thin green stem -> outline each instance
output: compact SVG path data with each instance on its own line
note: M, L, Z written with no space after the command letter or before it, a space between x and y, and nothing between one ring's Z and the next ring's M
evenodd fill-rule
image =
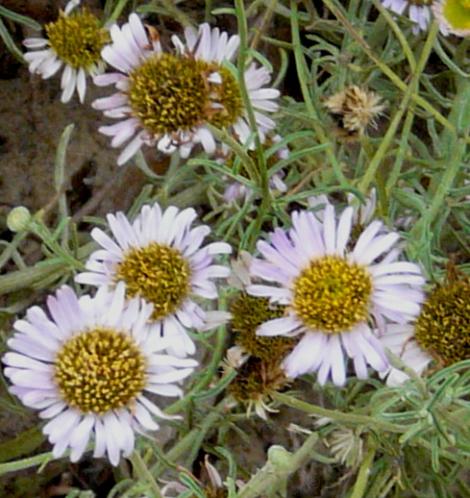
M372 427L375 426L384 430L395 433L402 433L406 431L406 428L399 425L377 419L373 417L351 413L346 413L335 410L328 409L299 400L286 394L278 393L274 393L272 396L273 399L283 404L318 417L326 417L338 422L343 422L347 424L351 424L364 425L368 427Z
M306 62L303 54L303 50L300 38L298 18L298 12L296 0L291 0L291 20L292 42L297 72L301 88L302 95L309 115L312 120L312 125L320 143L329 145L325 152L337 179L342 187L348 187L348 182L334 153L332 144L327 138L323 128L320 124L318 114L312 100L307 81L309 76L306 72Z
M261 204L258 211L250 247L253 248L255 244L265 217L269 210L271 205L271 196L269 188L269 183L268 170L264 151L258 131L257 122L247 88L245 78L245 71L247 63L247 58L249 54L248 29L246 14L243 0L235 0L235 7L238 25L238 33L240 37L240 43L238 59L239 79L240 89L244 103L250 127L254 134L254 139L260 173L260 186L262 194Z
M148 483L153 493L155 498L164 498L157 483L137 450L135 450L132 454L130 458L134 471L136 475L140 480Z
M311 460L313 450L318 441L319 437L317 433L313 432L308 437L301 446L295 453L291 453L281 447L273 446L268 451L268 461L250 480L239 492L238 498L255 498L265 494L267 490L279 490L285 483L288 476L296 471L306 463Z
M366 490L371 469L374 459L376 452L376 448L372 445L367 452L365 457L360 467L356 481L350 498L362 498Z
M428 59L439 30L438 24L435 21L432 25L424 46L413 77L404 95L400 105L386 133L359 184L358 187L361 192L366 195L380 165L388 149L394 138L401 120L409 105L410 100L417 91L419 84L419 79Z

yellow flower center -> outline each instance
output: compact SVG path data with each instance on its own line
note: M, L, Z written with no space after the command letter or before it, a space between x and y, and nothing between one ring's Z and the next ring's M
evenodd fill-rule
M133 248L126 253L124 258L117 268L115 281L123 280L126 284L127 297L139 296L153 304L154 308L152 319L157 320L163 318L174 312L188 295L190 291L190 282L191 272L189 264L179 251L173 248L156 243L152 243L142 248Z
M139 118L146 129L154 135L170 134L182 131L189 131L203 122L209 122L219 127L225 127L231 125L241 113L242 106L238 83L228 70L219 66L189 57L170 54L160 54L146 60L143 64L132 71L130 75L129 101L135 116ZM208 78L216 70L222 78L222 83L217 84L209 82ZM214 110L210 102L216 102L222 105L222 108Z
M67 404L85 413L103 414L109 411L130 406L137 396L144 389L146 378L146 361L138 347L130 337L116 330L104 328L96 328L79 334L71 338L63 345L56 358L54 375L60 392Z
M101 51L105 45L109 40L109 35L107 31L101 27L100 20L85 8L67 15L61 13L57 21L47 24L45 28L50 45L60 59L75 69L82 68L88 68L101 61Z
M421 346L439 357L444 364L449 365L462 360L470 358L470 280L461 280L435 289L429 296L424 304L420 315L416 323L415 330L416 339Z
M294 282L293 289L294 296L292 305L296 314L308 327L330 333L338 333L350 330L356 324L367 319L368 315L369 301L372 290L372 280L366 269L361 266L350 263L340 257L332 256L327 256L320 259L313 260L308 267L304 269Z
M445 0L442 7L442 14L445 19L449 24L451 28L459 30L470 30L470 0Z

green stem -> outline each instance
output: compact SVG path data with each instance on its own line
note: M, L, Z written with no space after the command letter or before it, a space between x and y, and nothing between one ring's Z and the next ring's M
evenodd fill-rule
M254 139L260 173L260 186L262 194L262 199L258 211L250 247L253 248L262 226L265 217L271 206L271 196L269 188L269 183L268 170L264 151L258 131L257 123L245 80L245 73L247 61L247 56L249 55L248 30L246 14L243 0L235 0L235 7L238 25L238 33L240 37L240 43L238 59L239 79L240 89L251 129L254 133Z
M271 447L268 451L268 461L261 470L257 472L243 488L239 491L238 498L255 498L265 494L266 490L273 489L278 490L285 482L288 476L296 471L311 459L312 452L319 439L318 433L311 433L299 449L293 454L281 447Z
M337 179L342 187L348 187L348 182L334 153L331 142L328 140L323 128L320 124L318 114L312 100L307 82L308 76L305 69L306 63L303 53L303 49L300 38L297 5L295 0L291 0L291 20L292 42L297 71L302 93L307 111L312 120L312 125L321 144L328 144L326 151L327 158L332 167Z
M368 451L360 467L356 481L350 498L362 498L366 490L367 485L372 463L373 463L376 452L375 447L371 446Z
M335 410L328 409L299 400L286 394L278 393L274 393L272 396L273 399L283 404L318 417L325 417L338 422L343 422L347 424L353 424L364 425L370 428L375 426L383 430L395 433L403 433L407 429L399 425L377 419L369 416L350 413L346 413Z
M46 453L44 453L12 462L0 464L0 476L8 473L23 470L41 465L43 465L53 459L53 455L51 451Z
M146 482L149 484L154 496L157 498L163 498L159 487L144 461L136 449L132 454L130 458L133 466L134 471L139 480Z
M414 74L409 86L407 88L400 105L388 129L358 186L359 190L366 195L370 186L374 179L378 168L382 161L390 145L394 138L399 125L404 114L408 109L410 100L417 91L419 84L419 79L431 52L435 40L439 31L439 26L435 21L431 27Z

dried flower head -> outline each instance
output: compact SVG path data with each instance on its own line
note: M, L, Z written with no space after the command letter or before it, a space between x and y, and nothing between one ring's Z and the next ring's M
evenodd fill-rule
M345 132L352 138L358 134L363 134L368 126L375 126L377 118L385 108L385 105L381 103L381 97L372 91L352 85L326 99L324 105L337 121L340 131Z
M259 358L254 357L250 357L246 362L242 364L235 379L229 386L228 391L236 401L243 403L247 406L247 415L249 416L253 409L258 416L264 419L268 418L266 412L271 412L275 411L270 405L272 394L285 388L290 383L280 365L279 360L269 361L264 361Z

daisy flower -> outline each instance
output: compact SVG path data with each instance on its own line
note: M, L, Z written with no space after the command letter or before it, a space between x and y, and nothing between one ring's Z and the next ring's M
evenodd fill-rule
M3 357L3 363L7 365L4 371L11 383L10 391L19 397L26 406L39 410L39 417L49 420L42 429L53 446L53 456L58 459L69 447L71 461L78 461L91 442L94 449L93 457L103 457L106 453L112 465L118 465L121 455L129 456L134 448L135 432L158 430L159 426L153 416L168 418L151 399L152 393L164 396L179 396L183 393L177 383L189 375L197 364L195 360L177 358L162 352L166 345L165 340L148 334L146 323L152 312L151 306L134 299L125 305L125 285L119 283L112 294L103 288L94 297L84 296L79 299L70 287L64 286L47 299L48 315L38 305L29 308L24 319L17 320L14 325L16 333L8 342L9 351Z
M111 96L96 100L93 105L96 109L103 110L105 115L120 120L116 124L99 128L102 133L112 137L111 146L119 147L128 142L117 160L120 166L128 160L145 144L156 147L163 153L171 154L178 150L182 157L188 157L194 145L200 144L209 155L215 152L216 142L207 124L226 129L236 134L244 144L252 132L248 125L238 80L225 63L233 58L239 45L238 35L230 36L217 28L211 29L208 24L201 25L198 32L188 27L185 31L185 43L173 35L175 50L163 53L155 29L148 36L137 14L131 14L129 22L121 28L114 25L111 29L112 44L104 49L102 55L105 60L119 71L94 79L97 85L115 84L118 91ZM261 135L276 124L263 113L277 111L278 105L275 101L279 95L279 90L262 87L270 81L270 73L263 67L257 67L253 64L243 72ZM150 37L154 40L152 47Z
M387 8L400 15L401 15L407 10L409 19L414 23L413 30L415 34L426 30L431 20L431 7L434 1L435 0L381 0L383 5Z
M45 26L46 37L36 37L24 39L23 43L30 51L24 54L24 58L28 62L30 72L40 74L44 80L51 77L64 66L61 81L62 96L60 100L64 103L69 103L76 89L81 104L84 102L86 91L86 79L87 75L95 76L104 70L104 63L101 57L101 51L108 41L108 31L102 25L99 19L84 7L78 10L73 10L80 5L80 0L70 0L64 10L59 12L59 18Z
M362 231L354 245L350 240L354 209L348 206L337 218L333 206L328 204L321 215L321 222L311 213L306 211L294 212L292 216L293 227L288 231L278 228L271 234L270 242L259 241L257 247L264 259L254 259L251 268L251 275L268 282L249 286L248 291L251 295L269 298L271 302L287 305L285 316L267 321L258 328L257 333L263 336L301 336L300 341L283 362L288 377L296 377L308 372L317 372L317 381L323 385L330 376L336 385L343 385L346 380L345 356L353 360L356 375L360 378L367 378L367 365L378 371L385 371L389 366L383 347L372 331L374 322L382 331L387 320L398 323L407 323L418 315L423 296L421 290L424 280L417 265L397 260L400 251L392 248L400 238L397 233L386 231L380 221L373 221Z
M163 211L158 204L144 206L132 225L122 212L107 215L107 219L112 238L99 228L92 229L91 236L102 247L93 253L86 264L87 271L76 276L76 282L97 286L115 287L120 281L125 284L127 299L138 297L153 306L151 317L151 333L167 338L170 342L170 352L179 356L195 353L195 346L185 330L189 329L204 330L209 320L214 327L213 316L203 310L197 301L217 299L218 292L212 279L228 277L230 271L227 267L213 264L214 255L231 253L231 247L223 242L215 242L202 246L204 239L211 231L207 225L191 227L197 216L193 208L181 210L172 206Z
M441 32L446 36L450 34L462 37L466 37L470 35L470 0L436 0L433 4L432 8L435 16L438 21Z
M392 325L388 327L387 333L380 338L381 342L393 353L401 358L406 365L420 375L425 371L431 362L435 359L444 367L470 358L470 308L469 304L470 288L470 279L463 277L435 288L426 299L414 326ZM407 374L396 368L391 368L387 373L387 385L396 386L401 384L409 378Z

